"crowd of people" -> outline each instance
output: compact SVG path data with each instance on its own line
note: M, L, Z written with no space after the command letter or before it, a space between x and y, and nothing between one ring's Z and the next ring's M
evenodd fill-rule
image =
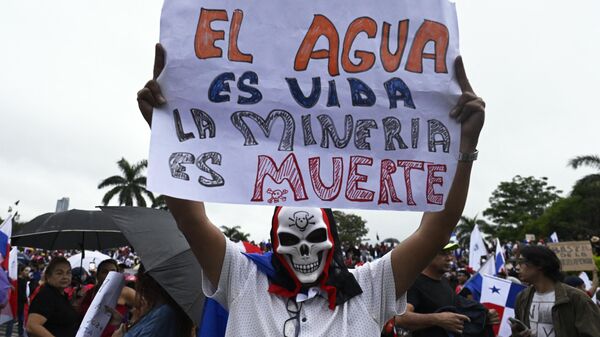
M473 91L465 74L462 58L455 60L455 75L463 94L448 115L461 124L460 151L455 175L442 211L424 213L419 228L409 237L395 245L384 243L344 248L339 240L336 222L330 209L301 207L276 207L271 222L271 241L259 245L262 254L244 254L240 247L227 239L211 221L202 202L165 197L167 205L202 269L199 285L212 307L204 307L205 322L210 312L226 312L211 319L224 321L220 334L202 335L203 326L196 327L184 311L145 269L141 260L134 284L122 289L115 308L102 308L111 314L111 319L102 336L124 337L239 336L373 336L383 335L442 336L493 336L493 326L501 323L501 315L496 309L484 307L463 285L475 274L465 257L449 239L464 209L473 161L477 159L477 142L484 122L485 104ZM527 287L516 296L511 335L519 337L600 337L600 310L586 292L564 284L559 258L544 245L507 245L508 258L512 266L505 265L506 277L517 278ZM35 337L74 337L81 321L109 272L136 264L136 258L129 249L119 249L114 259L105 260L84 280L85 271L73 269L65 257L65 252L35 253L31 256L32 266L21 266L25 295L19 293L23 306L23 315L19 314L19 333ZM154 108L167 103L156 80L165 65L165 53L161 46L157 44L154 76L138 94L140 111L150 126ZM295 217L301 211L304 217Z

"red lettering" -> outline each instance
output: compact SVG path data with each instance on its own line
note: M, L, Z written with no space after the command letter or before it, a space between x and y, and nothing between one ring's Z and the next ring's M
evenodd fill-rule
M363 165L371 166L373 162L373 159L369 157L359 156L350 156L350 165L345 195L347 199L351 201L364 202L372 201L374 197L374 192L370 190L364 189L359 187L358 184L362 182L367 182L368 176L358 173L358 166Z
M412 169L417 169L423 171L424 169L424 162L420 161L404 160L398 160L397 165L404 168L404 177L406 190L407 204L412 206L416 205L413 196L412 191L411 176L410 174Z
M332 158L333 172L333 177L331 185L328 188L323 182L320 175L320 157L309 158L309 169L312 185L315 193L321 200L328 201L336 199L341 190L343 175L343 159L340 157L336 157Z
M380 179L380 188L379 195L378 204L389 204L388 197L388 193L392 201L399 203L403 201L397 196L395 187L392 178L392 174L396 172L396 165L393 161L388 159L381 160Z
M294 200L296 201L307 200L308 198L305 188L303 179L295 155L291 152L283 161L278 168L271 156L259 155L257 173L254 188L253 196L251 200L255 202L259 201L263 201L263 187L264 181L267 176L271 178L275 183L280 184L285 180L287 180L294 195Z
M427 177L426 192L427 200L428 204L432 204L443 205L443 194L436 194L434 190L434 185L438 185L443 186L443 178L441 177L435 176L435 172L446 172L446 165L438 164L428 164L427 168L428 172Z

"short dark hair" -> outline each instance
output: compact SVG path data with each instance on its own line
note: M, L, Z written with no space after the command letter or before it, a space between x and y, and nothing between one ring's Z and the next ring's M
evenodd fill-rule
M53 274L57 266L61 264L65 264L69 266L69 268L71 267L70 263L65 257L61 256L57 256L52 258L45 270L44 274L44 278L46 282L48 281L48 277Z
M97 269L97 271L99 271L105 267L105 266L109 264L113 264L117 270L118 272L119 268L117 261L113 259L106 259L108 260L104 260L98 264Z
M525 262L540 268L545 276L555 282L562 281L564 277L561 271L561 263L556 254L552 250L545 246L537 245L529 245L520 249L520 254L525 260Z

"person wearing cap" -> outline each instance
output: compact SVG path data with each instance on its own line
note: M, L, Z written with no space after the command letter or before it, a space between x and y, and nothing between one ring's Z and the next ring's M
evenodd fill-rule
M462 334L465 324L471 320L468 316L444 310L459 306L459 302L469 301L473 305L477 305L466 299L458 299L458 295L444 276L450 269L454 259L453 252L459 246L455 243L451 242L444 247L418 277L408 291L406 313L400 316L396 316L396 326L412 331L412 337L446 337L451 333ZM487 321L488 325L500 323L498 313L494 310L488 310ZM481 336L489 336L490 330L486 329ZM487 310L479 305L481 311Z
M444 275L449 271L454 258L453 251L459 246L452 242L446 245L416 279L414 283L409 289L407 295L407 306L406 313L395 318L396 325L412 331L412 337L446 337L451 333L462 334L466 322L471 322L469 317L455 312L443 311L444 308L457 307L460 301ZM499 324L498 313L492 309L488 314L487 324Z
M584 281L580 277L576 276L569 276L565 277L563 283L575 288L579 289L586 293L588 296L593 297L598 289L598 276L596 271L593 271L593 279L591 287L587 290Z

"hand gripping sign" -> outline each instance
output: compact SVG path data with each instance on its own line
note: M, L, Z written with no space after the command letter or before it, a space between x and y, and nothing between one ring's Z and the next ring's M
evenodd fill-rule
M83 319L83 320L75 337L100 337L106 326L109 322L111 318L111 313L105 310L105 305L114 309L117 304L118 299L125 284L125 280L123 274L116 272L109 272L106 278L100 287Z
M447 116L460 94L460 89L453 79L453 63L458 53L458 34L455 6L446 0L319 1L267 0L232 1L228 0L171 0L164 3L161 21L161 42L166 51L166 66L158 80L168 103L154 112L150 156L149 187L154 192L187 199L218 202L271 205L285 205L396 210L441 210L455 173L460 137L460 125Z

